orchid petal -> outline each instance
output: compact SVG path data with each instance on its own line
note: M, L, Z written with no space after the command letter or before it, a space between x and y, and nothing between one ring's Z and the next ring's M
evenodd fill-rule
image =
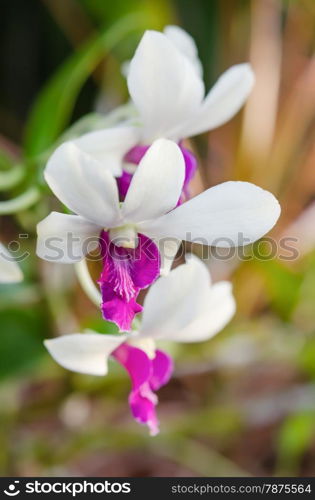
M19 282L23 280L23 275L21 270L17 263L13 258L4 245L0 243L0 283L15 283Z
M158 433L158 421L155 408L158 401L156 396L152 391L149 383L152 373L152 362L144 351L126 343L121 346L113 353L113 357L125 368L131 378L132 388L128 398L131 411L133 416L136 421L149 427L151 436Z
M150 386L153 391L157 391L161 387L167 384L171 377L174 367L172 358L166 352L159 350L155 350L155 356L152 360L152 366L153 370L150 379Z
M235 313L236 307L235 300L233 296L231 283L225 281L221 281L213 285L209 290L207 296L207 306L206 310L183 328L182 330L169 332L165 337L168 340L178 342L200 342L205 341L211 338L222 330L232 318Z
M164 34L154 31L146 31L141 40L131 62L128 77L128 88L133 101L140 114L143 124L143 142L150 141L154 138L168 136L168 132L180 123L189 119L199 106L204 96L204 85L188 58L184 56Z
M115 126L117 127L94 131L87 133L78 138L73 141L78 147L86 153L91 155L94 159L98 161L116 177L120 176L122 173L122 164L124 156L132 147L136 145L139 140L139 128L128 126Z
M173 43L181 53L189 59L193 65L197 74L201 77L203 73L201 62L198 57L198 51L193 37L180 27L173 25L168 25L163 30L168 39L172 41Z
M211 130L220 126L228 121L241 109L249 95L253 87L255 79L254 74L249 64L246 63L233 66L223 73L206 97L192 119L184 124L179 126L182 137L187 137L196 135Z
M183 186L185 175L185 164L183 155L178 145L174 142L164 139L160 139L155 141L145 154L143 158L140 162L133 177L124 202L122 210L122 215L127 222L136 222L155 218L164 214L176 206Z
M53 339L45 340L44 344L50 354L58 364L67 369L72 371L86 374L102 376L108 374L107 360L109 356L118 346L124 342L126 336L121 335L119 336L98 334L93 332L84 334L77 333L63 336Z
M44 173L46 181L54 193L60 200L64 204L75 213L94 223L105 227L109 227L119 222L120 218L118 191L115 179L111 173L101 164L89 155L80 150L73 142L68 142L61 145L53 154L50 158Z
M175 238L202 244L226 248L246 245L255 241L268 232L274 225L278 219L281 211L279 203L272 194L251 183L230 181L220 184L205 191L199 195L183 204L167 214L153 221L146 221L138 224L138 230L152 239L158 240L166 237Z
M57 212L53 212L37 225L37 231L38 235L36 252L39 257L46 260L62 263L71 263L80 261L88 253L94 250L98 247L99 235L102 228L86 220L79 216L62 214Z
M227 282L220 282L211 286L209 271L204 263L195 256L191 255L187 258L186 264L179 266L166 277L159 279L150 289L145 299L143 317L139 337L149 336L158 339L165 339L180 342L198 342L206 340L220 331L231 319L235 311L235 302L232 292L231 284Z
M158 398L153 391L157 390L162 386L166 384L170 378L173 370L173 363L171 357L162 351L157 350L154 359L151 360L143 350L125 343L113 352L113 356L126 370L129 374L131 379L132 387L129 397L129 402L132 414L136 421L140 423L145 424L149 427L151 435L156 435L159 431L158 421L155 408L158 402Z
M153 284L145 298L143 314L140 332L140 336L147 336L160 338L182 330L188 324L192 322L207 310L207 302L210 286L210 276L207 268L201 260L193 256L184 264L179 266L173 270L166 276L162 277Z

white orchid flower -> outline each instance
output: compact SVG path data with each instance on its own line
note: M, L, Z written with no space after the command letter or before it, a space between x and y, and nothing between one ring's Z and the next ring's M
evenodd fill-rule
M104 269L100 282L103 294L103 313L105 318L116 322L122 330L129 328L134 315L142 309L135 301L140 289L145 288L157 278L160 272L159 251L162 259L162 271L167 273L178 248L179 242L183 240L224 247L238 246L254 242L272 228L280 215L280 205L272 194L252 184L245 182L227 182L211 188L180 206L176 205L184 182L185 169L183 156L177 144L165 139L156 140L141 161L134 175L123 204L119 202L117 184L113 175L99 162L82 152L73 143L65 143L58 148L49 160L45 173L47 183L58 198L77 215L70 215L53 212L38 225L37 253L43 259L67 263L79 261L101 241Z
M206 96L202 76L202 69L194 39L178 26L167 26L163 33L149 30L143 36L129 65L127 82L130 95L139 117L137 126L126 123L116 127L87 133L76 140L77 145L84 151L106 162L106 165L116 177L122 176L124 163L137 164L146 150L141 145L150 145L155 139L163 137L179 142L183 139L217 128L232 118L244 104L254 84L254 75L249 63L235 65L225 71ZM187 163L187 177L191 176L195 167Z
M171 271L169 275L160 279L152 285L145 299L142 320L138 330L129 335L104 335L93 332L71 334L45 341L45 345L52 357L64 368L81 373L103 376L108 373L108 358L111 356L124 366L130 375L132 382L132 389L129 400L134 418L140 422L148 425L152 434L158 433L158 423L155 412L157 401L154 391L168 382L174 366L169 355L156 348L156 342L163 340L179 342L199 342L208 340L222 330L235 313L235 303L230 282L223 281L212 285L207 267L201 260L191 254L186 263Z

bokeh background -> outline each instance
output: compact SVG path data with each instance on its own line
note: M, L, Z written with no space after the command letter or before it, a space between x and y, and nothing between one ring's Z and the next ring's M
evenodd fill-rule
M315 472L315 251L315 56L315 4L313 0L155 0L116 0L110 3L103 0L4 0L0 7L0 237L16 256L29 251L31 256L21 263L26 278L21 285L0 285L0 475L31 476L85 475L104 476L278 476L313 476ZM170 383L160 391L159 415L161 423L161 435L150 439L145 428L134 423L126 401L130 382L121 368L113 363L106 379L69 373L54 363L42 346L42 339L88 327L105 332L107 327L80 288L72 266L54 265L40 261L35 257L36 223L52 209L60 207L41 178L47 156L73 123L75 133L90 126L95 117L126 102L128 95L120 64L131 57L144 29L161 29L168 24L178 24L194 36L203 64L207 88L232 64L250 60L256 72L257 84L245 108L229 123L190 142L201 163L193 188L195 192L228 179L248 180L272 191L281 200L282 216L271 236L278 243L285 237L295 237L295 250L270 258L270 241L249 250L249 261L208 259L214 279L232 279L238 306L237 315L224 331L205 344L167 346L176 359L176 371ZM191 250L201 255L198 245ZM89 117L76 124L86 113Z

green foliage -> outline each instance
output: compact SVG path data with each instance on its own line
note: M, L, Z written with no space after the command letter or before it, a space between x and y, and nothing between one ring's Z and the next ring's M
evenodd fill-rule
M102 26L106 23L113 23L117 19L121 18L131 13L143 16L146 20L146 29L162 29L169 21L172 11L172 4L167 0L154 0L156 1L139 0L136 2L133 0L117 0L114 2L109 3L102 0L80 0L81 4L89 15L98 25Z
M311 441L315 433L315 413L300 413L288 417L281 426L278 436L278 469L279 474L298 475L298 465L301 458L308 448Z
M303 371L309 375L313 379L315 379L315 337L308 339L306 343L304 345L298 358L298 361L299 365Z
M25 144L24 143L26 157L34 157L46 151L57 139L69 122L78 95L85 82L99 63L117 44L131 33L143 29L143 17L131 15L118 21L108 29L103 30L72 55L60 68L39 95L32 109L26 129Z
M1 361L0 368L0 378L11 376L15 376L29 371L44 353L44 348L42 342L43 336L49 334L43 313L39 307L31 309L19 309L9 308L0 311L1 336L0 349L0 357Z
M83 329L92 330L99 333L108 334L112 335L115 334L119 335L119 330L117 326L113 323L102 319L101 315L98 316L94 316L85 318L82 327Z
M301 286L303 279L303 275L300 273L291 269L276 259L262 260L256 259L253 263L253 269L257 270L261 275L265 283L272 306L282 319L286 320L290 318L299 298Z

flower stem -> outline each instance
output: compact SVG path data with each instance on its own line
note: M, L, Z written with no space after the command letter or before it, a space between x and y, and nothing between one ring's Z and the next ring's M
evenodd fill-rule
M89 272L87 264L86 259L85 259L75 264L75 270L79 281L84 291L91 301L98 307L101 305L102 299L101 294L95 285L93 281Z
M40 196L40 190L35 186L30 187L20 195L12 199L5 201L0 202L0 215L3 215L15 213L24 210L28 208L34 204L39 200Z
M18 164L6 171L0 172L0 191L2 191L13 188L14 187L23 179L24 175L24 170L22 165Z

